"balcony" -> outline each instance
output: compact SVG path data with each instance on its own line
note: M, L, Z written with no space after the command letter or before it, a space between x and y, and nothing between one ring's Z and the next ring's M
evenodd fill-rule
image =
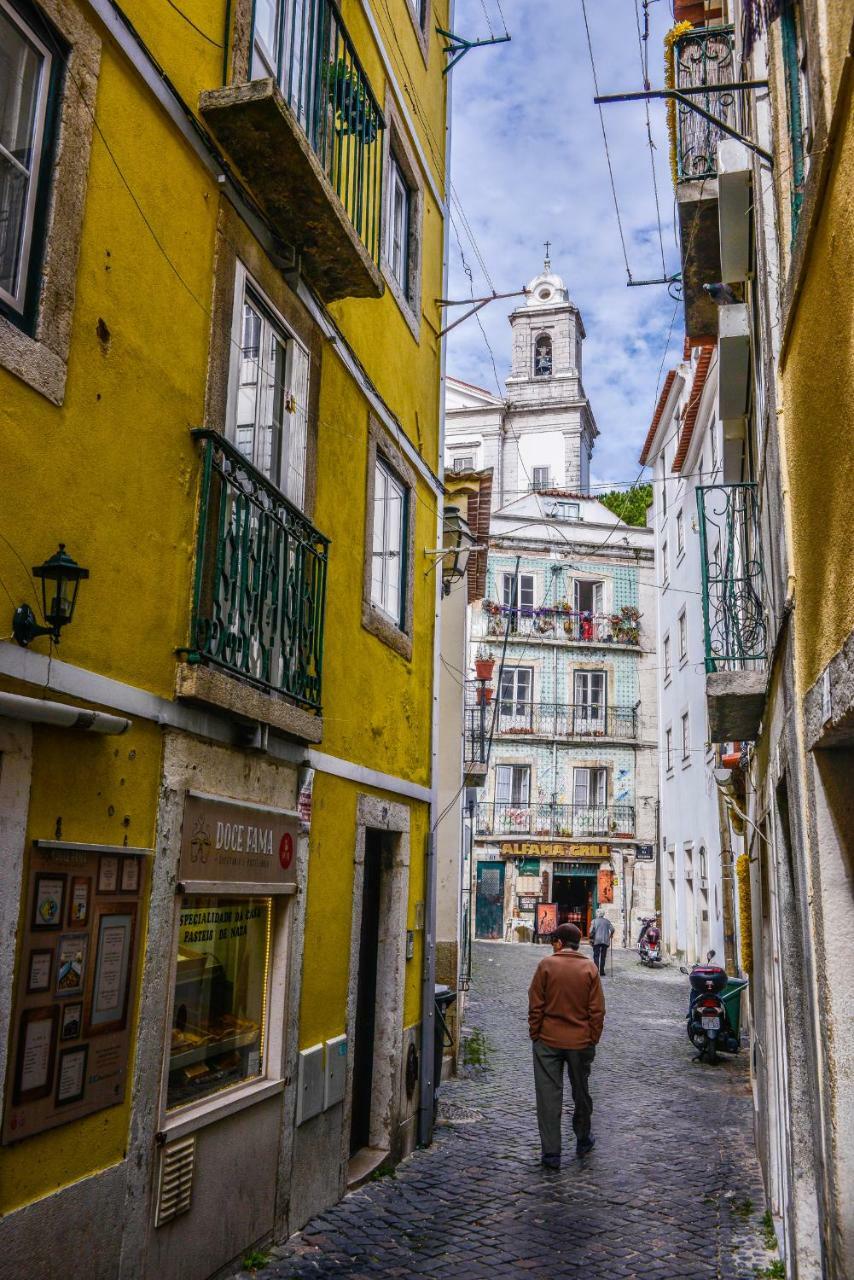
M485 620L485 634L490 637L503 637L508 626L510 637L546 641L557 641L601 646L612 644L639 647L639 611L632 606L626 606L617 614L608 615L574 610L564 606L514 607L500 605L493 601L485 600L482 605L482 615Z
M726 135L716 126L681 103L671 104L676 170L676 193L679 219L686 332L689 337L711 336L717 334L717 311L715 303L703 292L702 286L722 280L718 212L717 145ZM737 81L733 27L696 28L673 42L673 85L678 91L707 90L701 93L689 92L690 99L705 111L736 128L740 91L728 87Z
M179 673L178 696L227 707L241 717L266 722L309 741L320 740L321 685L328 541L230 442L211 430L195 430L192 435L202 443L203 459L190 642ZM223 676L238 677L239 682L223 680Z
M381 296L384 285L378 268L382 211L383 115L334 0L309 0L296 6L275 67L268 64L256 43L251 81L203 93L199 109L214 138L231 160L266 213L278 235L301 255L301 266L325 300Z
M476 832L479 836L505 836L526 835L547 838L568 838L585 839L596 836L627 838L634 836L635 824L635 811L632 805L593 806L550 803L520 804L484 801L477 805Z
M567 704L523 702L510 699L498 702L496 712L495 737L540 737L550 739L593 739L634 740L638 737L637 714L635 707L604 706L589 704Z
M465 706L464 758L464 784L469 787L482 787L485 783L489 758L490 740L492 728L493 707L484 702L480 705Z
M756 740L764 707L766 678L767 630L763 600L764 591L757 487L754 483L697 487L701 560L707 702L710 737L713 742Z

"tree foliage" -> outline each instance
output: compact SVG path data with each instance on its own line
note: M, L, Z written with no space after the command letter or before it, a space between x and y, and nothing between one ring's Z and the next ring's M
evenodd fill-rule
M653 491L651 483L646 483L625 491L615 490L598 495L600 501L610 510L626 523L631 525L646 526L646 509L651 504Z

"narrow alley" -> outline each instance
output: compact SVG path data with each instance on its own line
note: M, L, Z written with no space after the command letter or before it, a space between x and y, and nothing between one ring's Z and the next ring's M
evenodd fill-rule
M634 952L616 952L613 972L604 979L608 1013L592 1077L596 1150L582 1162L575 1158L568 1085L562 1171L550 1172L540 1168L526 1018L526 986L543 949L532 946L477 943L460 1078L443 1085L433 1148L416 1152L391 1175L372 1181L314 1220L254 1272L260 1280L300 1280L304 1277L418 1276L550 1280L643 1278L647 1280L753 1280L759 1274L775 1275L776 1250L767 1249L762 1228L764 1197L754 1147L747 1057L724 1058L714 1067L694 1063L681 1016L688 983L675 965L651 972L639 966Z

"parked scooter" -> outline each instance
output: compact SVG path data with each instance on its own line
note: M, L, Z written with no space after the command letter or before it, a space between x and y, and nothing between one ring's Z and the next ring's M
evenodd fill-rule
M641 963L650 967L661 962L661 935L657 925L655 917L641 918L642 928L636 945Z
M690 971L683 965L679 970L690 978L691 992L687 1023L688 1038L698 1050L696 1059L715 1064L719 1052L737 1053L740 1048L738 1006L734 1007L734 1018L730 1017L729 1005L734 998L740 1002L740 992L747 985L746 980L730 982L724 969L711 963L717 953L711 949L707 954L705 964L696 963ZM730 992L724 994L729 984Z

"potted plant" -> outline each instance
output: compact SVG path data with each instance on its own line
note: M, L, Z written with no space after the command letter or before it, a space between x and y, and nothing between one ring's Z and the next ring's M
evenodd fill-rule
M639 644L639 627L640 611L634 606L622 606L619 613L612 614L610 619L611 623L613 639L619 643L634 645Z
M358 70L342 57L330 62L324 74L330 103L333 110L336 133L358 135L362 142L369 145L376 140L379 122L377 113L368 96L366 85Z
M476 694L476 702L478 706L484 705L489 706L492 700L493 694L493 689L488 685L484 684L477 687Z
M488 681L492 679L495 664L495 660L491 651L487 647L482 645L476 650L475 665L476 677L480 680Z

